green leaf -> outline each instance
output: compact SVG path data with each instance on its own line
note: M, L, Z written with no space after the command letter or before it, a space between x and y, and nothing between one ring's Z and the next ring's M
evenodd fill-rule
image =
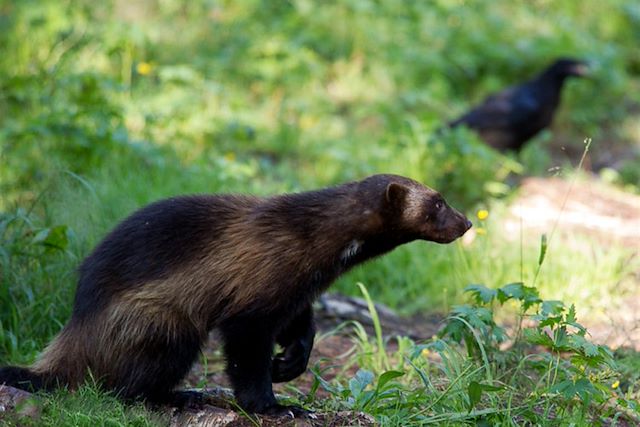
M315 367L310 369L312 374L314 377L315 381L317 381L318 385L322 386L322 388L329 392L333 394L339 394L343 391L341 387L336 387L324 379L322 377L319 369L317 365Z
M356 374L349 382L349 390L351 391L351 395L356 398L361 394L368 385L372 384L374 378L374 374L368 370L359 369Z
M68 228L65 224L40 230L35 236L32 241L32 243L43 245L48 248L62 250L66 249L69 243L67 233Z
M497 290L497 297L500 302L503 303L512 298L522 300L525 295L525 291L524 286L522 282L516 282L514 283L508 284L502 287Z
M543 328L548 326L551 327L555 326L560 324L562 320L562 316L549 316L551 317L543 318L540 322L538 326L538 328Z
M523 305L524 310L526 311L534 305L539 304L542 302L539 295L537 288L524 286L523 288L524 292Z
M404 372L395 370L391 370L385 372L379 377L377 386L377 390L381 390L384 386L386 384L390 381L396 378L400 377L404 375Z
M566 322L572 324L570 323L575 323L577 322L575 305L573 303L570 307L568 312L566 316Z
M486 304L492 301L496 297L497 291L493 289L488 288L481 284L473 284L466 287L464 291L472 294L478 304Z
M564 310L564 304L562 301L552 300L547 300L542 302L541 309L541 313L544 315L554 315L556 316L561 314Z
M554 334L554 351L566 351L574 348L571 348L571 343L567 332L564 326L556 330Z
M574 388L574 393L579 395L583 399L589 396L596 394L597 392L590 380L586 378L581 378L576 381Z
M547 245L548 243L546 234L542 234L541 239L540 251L538 263L539 267L543 262L544 261L547 250Z
M577 351L581 350L586 357L591 358L599 357L601 355L599 350L600 346L592 343L582 336L578 335L572 335L570 342L572 347Z
M364 408L370 403L373 401L374 397L376 397L376 393L372 390L367 390L362 393L357 399L360 408Z
M560 382L553 385L550 389L550 393L557 393L562 394L566 398L571 398L575 394L574 383L570 380L565 380Z
M499 391L503 389L503 387L494 386L486 384L479 383L475 381L471 381L468 387L469 403L469 410L470 412L475 406L481 400L482 392L494 392Z
M549 348L553 347L553 340L544 332L540 330L530 329L523 329L523 335L526 341L530 343L544 346Z
M469 405L469 412L474 408L476 404L480 402L482 393L482 389L480 384L475 381L471 381L468 387Z

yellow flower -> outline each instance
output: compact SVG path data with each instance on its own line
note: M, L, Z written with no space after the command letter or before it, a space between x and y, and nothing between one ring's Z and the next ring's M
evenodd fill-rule
M317 120L316 118L311 116L311 115L304 114L300 119L299 123L301 128L304 130L311 129L309 128L313 127Z
M475 229L475 232L479 235L486 235L487 233L486 229L481 227L479 227Z
M152 70L152 65L146 62L141 62L136 65L136 70L138 74L145 76L150 74Z
M615 389L619 387L620 386L620 382L621 381L617 380L611 385L612 389Z
M480 210L478 210L477 215L478 219L481 220L485 220L489 215L489 214L488 210L482 209Z
M424 357L428 357L430 353L429 349L425 348L421 351L421 355Z

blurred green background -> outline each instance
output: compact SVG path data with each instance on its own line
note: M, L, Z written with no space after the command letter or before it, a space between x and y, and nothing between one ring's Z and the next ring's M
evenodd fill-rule
M499 221L521 175L549 175L548 169L559 167L569 175L582 154L584 138L593 138L588 165L596 171L605 166L607 182L636 194L640 183L640 3L631 0L533 1L526 2L445 0L422 2L391 0L308 1L118 0L105 1L1 0L0 5L0 345L1 359L29 361L69 317L77 264L109 228L139 206L165 196L198 192L248 192L263 195L317 188L382 172L405 174L440 190L451 203L473 216L476 209L491 207L491 220ZM341 279L336 289L357 294L356 281L364 282L376 298L406 313L447 308L469 283L482 282L494 286L534 275L538 241L513 242L490 230L489 235L470 246L412 244ZM572 56L590 61L593 78L568 82L554 127L531 142L520 156L497 154L464 129L441 136L436 130L490 93L533 76L558 56ZM603 304L627 282L630 269L623 250L579 252L561 247L537 283L552 296L576 298Z

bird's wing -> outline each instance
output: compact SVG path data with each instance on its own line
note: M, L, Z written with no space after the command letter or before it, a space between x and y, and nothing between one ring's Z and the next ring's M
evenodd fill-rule
M480 105L451 124L453 125L464 124L472 128L479 129L505 129L517 127L530 121L540 108L540 101L536 98L534 90L525 85L507 89L495 95L489 97Z

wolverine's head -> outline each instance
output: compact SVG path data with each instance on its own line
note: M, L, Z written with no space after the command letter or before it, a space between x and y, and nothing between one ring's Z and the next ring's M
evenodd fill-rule
M381 198L383 223L391 230L414 239L419 239L442 243L449 243L460 237L473 225L464 215L448 205L444 199L438 192L415 181L404 177L393 175L374 175L362 181L361 185L372 196L376 193Z

